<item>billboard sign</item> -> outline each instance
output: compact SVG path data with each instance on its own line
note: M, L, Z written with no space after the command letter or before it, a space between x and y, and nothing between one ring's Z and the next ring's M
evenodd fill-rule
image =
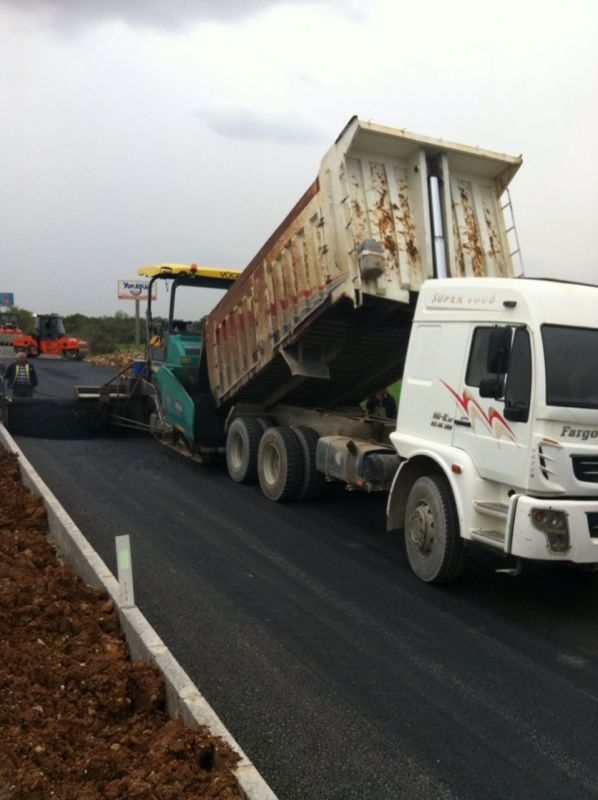
M136 279L123 279L118 281L118 299L135 300L148 300L149 281ZM155 282L152 291L152 301L157 300L157 287Z
M9 311L15 304L14 299L14 293L10 292L0 292L0 313L5 313Z

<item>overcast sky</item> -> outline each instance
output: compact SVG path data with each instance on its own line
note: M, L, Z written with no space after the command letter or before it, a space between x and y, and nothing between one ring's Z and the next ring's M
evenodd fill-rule
M594 0L489 3L482 0L291 0L0 0L0 292L14 292L16 304L34 311L102 315L135 311L132 302L117 300L117 280L135 277L138 266L168 261L243 268L318 173L320 160L351 116L524 157L511 191L526 273L598 283L598 3Z

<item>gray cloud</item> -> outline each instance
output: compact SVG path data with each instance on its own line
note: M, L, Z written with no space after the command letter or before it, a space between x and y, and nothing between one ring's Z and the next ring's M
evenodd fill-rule
M257 14L277 5L289 5L288 0L124 0L49 0L0 0L0 8L43 19L46 23L57 29L70 30L85 27L109 20L120 20L133 26L163 29L180 29L190 24L209 21L234 22ZM355 0L292 0L292 5L327 5L333 7L340 13L353 14Z
M62 313L108 314L115 305L116 279L133 276L136 265L172 260L244 267L316 175L320 160L352 114L384 124L526 156L513 187L513 204L527 272L596 281L598 160L594 157L598 128L596 94L598 2L575 0L577 13L563 16L556 0L543 5L542 15L518 0L506 0L488 38L488 18L471 14L472 2L407 4L391 0L117 0L0 0L0 98L6 120L0 152L0 264L10 265L0 290L16 292L18 304L41 311L49 305ZM504 59L505 40L510 40L512 58ZM115 31L108 25L114 18L123 20ZM436 25L428 26L433 4ZM454 47L455 35L468 46ZM541 191L549 176L551 192Z
M293 111L281 110L268 110L232 105L224 106L206 105L196 110L194 114L204 120L209 129L222 136L237 140L270 141L281 141L285 143L307 143L327 140L328 132L318 121Z

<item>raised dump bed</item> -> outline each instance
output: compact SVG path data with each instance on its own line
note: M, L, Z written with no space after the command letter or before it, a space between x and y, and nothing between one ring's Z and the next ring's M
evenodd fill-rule
M379 386L389 384L401 375L416 294L426 278L450 276L510 276L514 274L501 198L522 159L375 125L353 117L323 159L317 178L206 320L205 334L210 385L218 405L243 402L267 406L280 402L306 407L354 405Z

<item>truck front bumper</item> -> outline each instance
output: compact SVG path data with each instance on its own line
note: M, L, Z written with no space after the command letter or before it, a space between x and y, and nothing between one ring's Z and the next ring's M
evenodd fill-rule
M569 499L558 500L545 498L537 498L521 495L514 498L508 524L508 532L505 550L515 556L532 559L563 561L568 561L581 564L598 563L598 500L579 499L575 500Z

